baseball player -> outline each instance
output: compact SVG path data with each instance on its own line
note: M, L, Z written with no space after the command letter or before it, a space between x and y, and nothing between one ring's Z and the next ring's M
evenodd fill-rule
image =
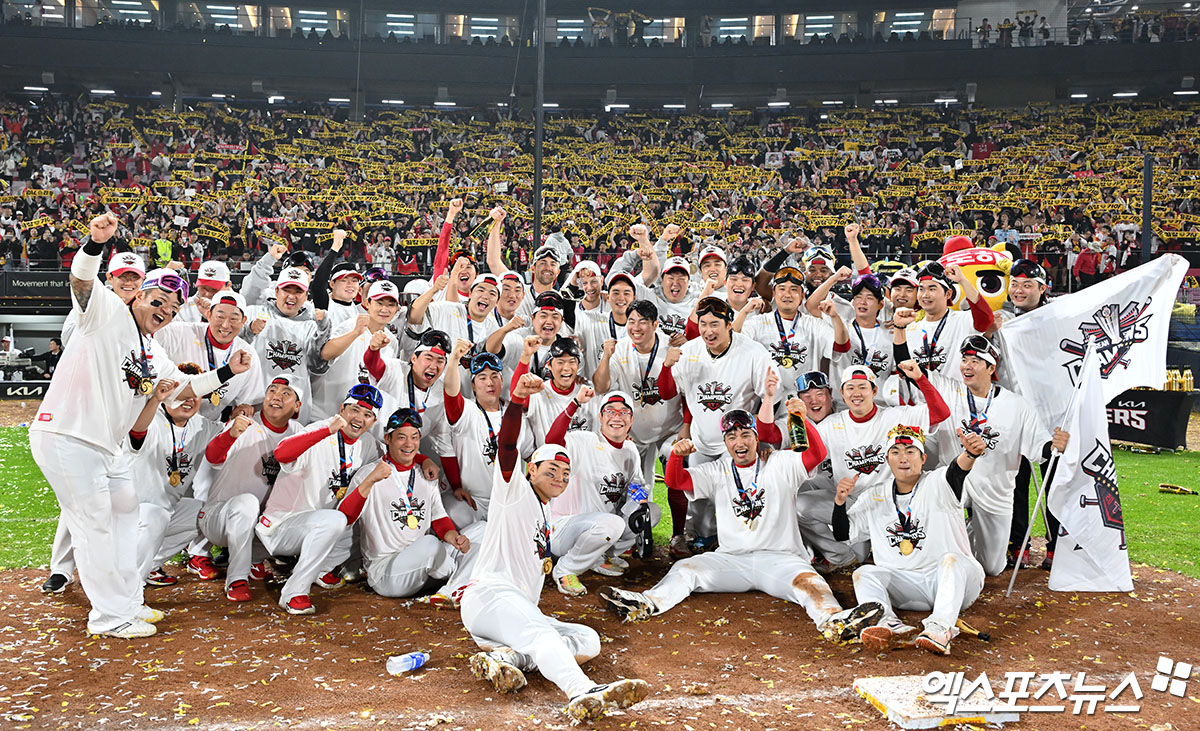
M255 530L260 541L272 555L297 556L298 561L282 590L279 604L288 614L312 614L316 611L308 595L312 584L318 581L325 589L342 586L343 580L331 572L350 555L350 540L342 540L347 532L346 515L336 510L337 503L345 494L357 469L376 458L378 449L367 433L374 424L383 399L377 387L359 383L350 389L338 415L311 425L303 431L280 442L274 453L281 470L269 494Z
M369 586L379 595L387 597L407 597L415 594L432 579L446 580L466 558L471 547L470 537L461 533L443 510L436 465L418 452L421 439L422 416L411 408L401 407L389 417L385 430L386 453L378 463L358 471L349 491L338 507L351 525L357 522L360 528L363 562ZM475 533L481 535L484 526L480 524Z
M916 269L905 267L893 274L888 280L887 298L891 304L892 311L902 308L914 309L918 308L917 294L920 283Z
M655 464L660 454L665 455L668 444L684 425L678 394L669 399L662 399L657 383L671 343L665 335L660 335L655 325L660 321L658 309L651 300L639 300L630 305L626 331L628 337L606 342L594 379L596 391L602 393L614 390L632 394L633 426L630 435L641 456L641 474L649 481L655 473Z
M964 482L986 446L981 435L960 429L956 430L963 450L949 465L923 474L925 430L919 426L897 425L890 429L886 443L887 463L893 480L875 485L851 507L846 506L858 476L839 480L832 515L833 533L838 540L869 539L875 564L859 566L853 576L856 599L861 603L878 603L885 611L877 625L862 630L861 641L876 652L888 649L894 640L916 630L899 620L892 607L907 610L933 610L916 640L916 646L937 654L948 654L959 613L973 603L983 587L984 570L972 554L963 515Z
M283 244L273 244L255 264L243 280L241 292L250 306L264 306L269 305L273 291L271 286L275 265L282 261L284 269L295 268L303 271L306 278L306 289L315 269L311 255L307 251L299 250L288 253L288 247ZM297 314L303 319L307 319L313 314L313 306L306 301L297 305ZM274 293L278 298L277 287ZM286 309L281 303L280 309Z
M896 369L893 354L893 337L890 331L878 321L885 302L882 284L876 275L868 273L857 276L851 287L851 304L854 316L850 331L845 331L835 339L831 373L837 380L846 368L857 365L869 366L878 378L886 378Z
M157 270L149 275L128 305L115 293L97 285L102 247L117 230L117 217L104 213L89 222L90 236L73 259L70 280L73 309L79 312L77 329L66 349L30 429L30 446L33 457L54 491L72 539L81 583L92 605L88 620L88 632L122 638L147 637L156 631L150 620L161 620L163 613L144 607L136 560L138 501L131 481L108 481L129 430L157 381L165 378L179 383L169 398L178 399L207 394L250 367L249 355L240 352L218 371L190 377L181 374L152 336L171 321L187 297L187 281L167 270Z
M264 305L249 304L246 309L247 324L241 335L252 344L259 357L264 376L263 387L278 375L297 375L303 383L309 383L314 375L325 374L329 364L321 358L321 352L329 337L331 322L318 310L313 319L302 319L301 312L307 301L309 275L297 267L285 267L277 277L275 299ZM311 406L305 401L301 406L300 422L308 424L311 414Z
M220 423L199 416L200 398L195 395L172 406L162 403L177 384L167 381L160 381L129 433L129 447L133 454L134 481L139 501L139 516L137 550L140 577L151 586L171 586L178 580L164 571L163 563L188 545L197 535L196 523L201 501L188 496L204 450L210 441L221 429ZM195 363L180 363L180 372L199 376L200 370Z
M500 293L500 280L496 275L485 273L476 276L469 289L469 296L466 304L456 301L435 300L422 309L420 297L409 312L408 319L409 327L414 331L431 329L445 332L455 344L460 340L467 340L475 350L482 350L489 336L505 324L496 308ZM460 383L466 378L469 392L470 372L460 364Z
M505 366L506 389L511 389L511 384L518 379L513 376L524 353L526 340L531 334L539 338L538 349L526 360L528 372L543 376L549 349L560 336L563 324L564 300L558 292L547 292L537 296L534 305L534 311L529 320L529 327L525 328L526 319L518 314L487 338L485 349L500 356Z
M70 536L66 522L59 516L52 545L50 563L50 575L40 588L42 592L48 594L62 593L71 582L75 571L75 564ZM119 252L110 257L106 279L107 285L127 305L139 291L145 278L145 268L142 258L137 254L130 252ZM128 463L130 455L127 450L122 450L109 475L110 480L129 480L131 470ZM60 338L65 347L78 325L78 312L73 308L65 319Z
M919 425L924 432L948 418L949 410L936 388L912 360L904 360L899 365L900 371L913 380L925 396L925 404L913 406L880 407L874 402L877 392L874 371L865 366L854 366L844 370L839 389L847 410L825 417L817 428L828 449L833 480L838 481L858 474L857 489L850 499L852 503L869 488L888 479L883 469L886 452L884 445L889 429L897 422ZM830 526L832 494L827 488L803 492L797 498L800 515L800 529L806 543L818 551L834 569L850 567L861 558L845 544L834 539ZM904 338L902 330L896 337Z
M231 275L227 265L219 260L210 260L202 263L197 272L196 292L181 309L179 314L175 319L174 323L199 323L205 320L204 313L209 310L213 296L217 293L230 288L231 280Z
M577 312L591 312L602 315L607 314L610 308L602 293L604 276L596 262L584 259L580 261L571 272L566 281L563 292L577 299Z
M342 258L342 250L347 233L341 229L335 229L329 252L324 257L313 274L310 293L313 306L326 311L326 316L330 321L331 329L335 329L345 321L355 319L362 311L356 301L359 297L361 286L366 280L356 263ZM367 292L362 292L364 300Z
M935 261L924 264L918 275L919 284L917 298L924 317L907 325L907 340L912 357L927 371L936 371L945 374L954 374L958 371L960 343L970 334L987 332L993 325L993 312L974 286L958 267L953 265L946 267ZM954 297L955 286L961 287L970 306L970 313L948 309Z
M938 378L939 390L949 404L951 413L950 423L981 436L986 449L976 461L966 482L966 503L970 509L968 528L973 554L990 577L1004 571L1014 508L1011 490L1023 460L1048 461L1052 447L1061 451L1066 447L1069 435L1057 427L1052 437L1032 405L1020 395L994 382L1000 355L999 349L981 334L966 337L961 346L960 379ZM936 436L943 439L948 432L940 430Z
M745 410L732 410L721 419L728 457L691 468L683 468L683 458L695 451L690 439L675 443L667 468L668 488L708 495L717 505L719 548L714 552L693 556L675 563L665 577L651 589L641 593L612 588L603 589L600 595L608 607L625 621L644 620L672 609L693 592L740 592L759 590L803 607L824 637L839 644L854 641L862 627L873 625L884 614L880 604L866 604L843 611L824 579L813 570L811 556L801 541L795 519L795 491L825 457L825 447L813 428L810 445L804 452L776 451L766 463L759 455L759 439L754 418ZM803 419L805 409L799 399L792 399L787 407Z
M273 451L282 440L301 432L302 426L294 418L304 397L303 387L297 376L279 375L267 386L260 413L253 415L238 413L208 445L195 482L197 498L204 501L198 517L198 527L202 535L214 544L227 547L229 555L225 584L225 597L232 602L250 601L251 596L248 579L264 580L268 575L264 562L268 554L257 537L254 529L266 498L281 469Z
M692 283L691 269L686 259L679 257L673 257L665 261L661 275L661 282L653 289L651 299L656 304L659 314L659 326L673 347L682 347L687 341L685 330L690 315L694 310L699 297L700 288Z
M622 392L611 392L600 399L598 413L599 431L567 431L576 411L595 397L594 389L585 386L566 406L547 433L546 442L566 447L572 459L571 479L566 490L550 502L551 514L558 558L553 574L558 590L568 596L579 596L587 592L578 575L589 569L606 576L620 576L629 565L619 556L635 545L636 535L629 524L629 518L640 504L626 498L630 484L645 485L640 468L640 457L634 445L627 440L633 418L632 397ZM648 508L653 525L661 518L661 509L655 504Z
M541 390L536 396L531 397L527 414L535 444L540 445L554 422L571 401L578 396L583 385L578 376L581 354L579 347L572 338L558 337L547 352L545 370L549 388ZM537 374L529 365L530 360L536 358L540 343L534 335L526 338L523 352L513 377L515 382L528 370ZM591 408L574 412L570 425L570 430L590 430L595 422Z
M607 341L616 341L626 335L626 328L628 321L628 308L635 298L635 289L632 276L621 273L610 273L606 280L610 310L606 315L590 312L576 312L575 331L578 337L583 357L581 374L587 379L593 376L604 353L604 346Z
M161 330L155 337L175 363L197 363L203 371L216 370L228 362L233 353L240 351L251 353L251 368L244 373L237 375L232 381L210 394L201 402L200 415L207 419L221 422L224 411L237 403L255 406L261 403L264 385L260 360L249 344L239 336L246 321L245 312L247 308L244 298L232 289L215 292L202 306L207 322L173 322Z
M517 437L522 427L524 401L547 385L542 379L528 373L515 383L512 402L506 409L499 429L497 462L489 518L471 581L458 592L463 623L482 651L469 660L474 676L490 681L498 692L515 692L526 685L524 672L538 670L569 697L566 713L577 722L599 718L610 705L625 708L641 701L649 690L646 681L626 679L597 686L578 665L600 654L600 639L596 631L584 625L567 623L542 614L537 607L545 575L551 571L554 538L547 503L564 491L570 478L570 457L562 446L544 445L535 451L525 471L518 469Z
M723 414L736 409L756 411L765 395L765 374L768 370L778 376L777 368L765 347L732 329L733 309L723 300L711 296L699 301L696 311L701 337L688 343L675 354L669 352L658 380L660 395L667 399L679 393L692 422L683 428L697 449L688 461L693 466L720 459L725 453L720 424ZM678 556L687 555L684 515L692 522L698 545L706 549L712 546L716 535L715 513L711 502L703 495L689 500L685 510L678 496L672 507L673 536L670 549Z
M321 348L321 358L328 363L328 371L313 380L312 387L314 402L312 412L317 419L330 418L338 411L348 389L356 383L370 383L370 374L364 362L364 356L375 335L388 341L379 350L383 357L395 358L398 354L396 342L387 336L386 329L399 312L399 289L390 280L381 280L372 284L357 316L343 321L331 330L329 341Z
M444 378L444 394L445 412L450 431L453 450L460 460L460 485L451 485L453 499L443 494L444 509L456 525L464 528L478 521L486 520L490 503L497 450L497 435L502 416L503 393L502 365L497 355L482 351L471 357L469 363L474 399L466 399L461 390L460 368L448 368ZM458 340L451 355L451 361L460 361L473 348L467 340ZM534 449L529 430L521 430L520 453L529 454Z

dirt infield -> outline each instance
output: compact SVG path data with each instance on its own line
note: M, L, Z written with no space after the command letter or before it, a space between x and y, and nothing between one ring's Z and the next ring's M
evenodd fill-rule
M320 614L293 618L276 608L277 589L255 582L253 602L234 606L221 597L221 582L202 582L186 574L176 587L147 590L147 602L169 612L158 637L135 641L101 640L85 636L85 598L76 583L59 597L44 597L38 590L43 574L27 570L4 572L0 598L0 728L368 728L425 729L566 728L559 691L535 673L518 697L499 697L466 671L466 658L475 651L455 613L378 597L355 585L313 594ZM1088 680L1112 688L1132 669L1145 695L1140 713L1074 717L1069 712L1028 717L1008 728L1191 729L1200 715L1200 679L1193 679L1183 699L1150 689L1160 652L1180 661L1200 662L1200 581L1144 566L1135 568L1135 591L1131 595L1050 593L1044 572L1034 569L1023 575L1011 600L1002 596L1009 574L988 580L983 597L963 616L994 637L991 643L959 637L946 658L910 649L877 656L857 647L835 647L820 640L802 609L761 594L694 596L669 613L643 624L623 625L600 609L594 594L606 581L590 576L588 596L569 601L549 588L543 593L543 611L593 626L605 637L601 655L585 666L595 681L638 676L652 683L652 695L640 706L597 723L598 728L880 729L893 727L850 690L855 677L963 670L969 679L986 670L999 693L1006 671L1088 673ZM432 653L430 665L412 677L394 678L385 673L385 656L420 649ZM643 588L666 568L658 561L615 581L616 585ZM849 576L838 575L830 583L843 603L853 600Z

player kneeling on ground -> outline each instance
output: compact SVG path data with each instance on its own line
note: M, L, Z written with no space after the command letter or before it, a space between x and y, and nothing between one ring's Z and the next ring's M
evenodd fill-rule
M918 427L898 425L887 435L886 458L894 478L890 485L875 487L847 512L846 502L858 477L841 479L835 495L832 528L838 541L869 539L876 564L860 566L853 575L856 596L859 602L877 602L886 609L881 622L862 631L862 643L878 651L889 649L896 638L916 630L900 621L892 609L933 610L916 641L916 646L934 653L948 654L951 639L957 634L956 625L959 613L974 602L984 585L984 569L972 555L963 513L963 489L968 473L985 450L984 438L973 432L956 431L964 451L949 465L923 475L925 435Z
M356 485L337 506L350 523L359 521L364 566L369 586L378 594L388 597L414 596L430 579L447 579L468 553L471 543L467 536L461 534L443 509L436 465L418 451L421 439L422 417L416 410L401 407L390 416L385 429L386 454L371 470L361 469L355 479Z
M584 625L566 623L542 614L537 607L545 577L550 571L553 539L547 503L564 491L570 478L570 459L564 447L546 444L535 451L525 473L518 469L517 445L523 417L523 402L546 385L541 378L527 373L513 386L513 401L504 412L498 437L498 463L486 531L471 582L459 592L463 624L483 651L473 656L469 663L477 678L489 680L499 692L514 692L527 684L523 672L537 669L571 699L565 712L578 722L602 717L607 706L626 708L643 699L649 689L646 681L627 679L596 686L578 665L600 653L600 638L596 631Z
M682 459L696 450L690 440L680 440L673 448L666 472L667 487L712 500L716 507L719 546L715 552L697 555L677 562L657 585L642 594L609 587L600 596L612 611L626 621L638 621L666 612L694 592L746 592L754 589L803 606L824 637L838 643L853 641L861 628L875 623L884 612L879 604L869 603L843 611L824 579L812 568L812 556L799 538L795 501L796 491L825 458L826 448L810 422L807 426L810 444L804 453L776 451L767 462L758 455L760 436L749 413L739 409L723 415L721 426L729 459L721 459L692 468L683 468ZM777 441L778 429L764 420L760 411L758 426L767 441ZM804 417L804 403L794 398L788 401L788 410ZM770 412L777 380L769 380L765 411Z

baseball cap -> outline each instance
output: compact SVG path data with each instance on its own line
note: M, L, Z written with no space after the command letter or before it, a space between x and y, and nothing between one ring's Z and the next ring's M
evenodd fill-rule
M916 446L923 454L925 451L925 435L923 430L918 426L911 426L898 424L889 431L887 437L884 447L884 452L889 451L892 447L897 445L908 446Z
M292 266L284 268L277 277L276 284L276 288L280 288L289 285L296 285L307 291L309 288L310 277L306 272L299 268Z
M285 258L284 263L285 267L304 267L310 270L316 269L314 259L311 253L303 250L297 250L292 252Z
M120 253L115 253L110 259L108 267L108 274L112 276L118 276L124 272L131 271L138 273L144 277L146 273L145 265L140 255L130 252L122 252Z
M291 389L295 394L298 401L303 402L304 398L303 382L299 377L293 374L282 374L275 377L269 382L268 386L275 384L285 386Z
M222 304L231 305L238 308L240 312L244 315L246 314L247 305L244 296L237 292L229 290L223 290L214 295L210 304L210 309Z
M599 410L602 411L607 407L611 405L622 405L633 411L633 400L631 396L623 391L612 391L607 394L600 403Z
M430 329L421 333L417 338L417 345L413 351L415 355L428 351L438 355L447 355L451 350L452 346L450 338L445 332L435 329Z
M869 382L874 386L875 385L875 375L872 369L864 365L855 365L843 371L840 387L844 387L844 385L854 380L865 380Z
M578 263L572 271L571 276L573 280L582 270L588 270L598 277L603 276L599 266L593 261L585 260Z
M358 383L351 387L348 392L342 404L357 404L374 412L382 408L383 402L381 393L378 388L369 384Z
M197 286L202 286L217 290L223 289L225 285L231 281L231 276L227 265L221 261L211 260L201 264L197 274Z
M636 289L633 278L629 273L623 272L610 272L605 279L605 287L610 290L612 286L617 280L625 280L632 288Z
M960 348L960 353L964 356L970 355L981 359L995 366L998 362L999 358L999 351L997 347L984 336L976 334L965 338Z
M889 279L889 285L893 286L898 282L908 284L915 288L919 286L919 281L916 270L910 267L905 267L895 272Z
M329 281L334 281L347 276L353 276L363 280L363 275L359 270L357 265L352 262L341 262L333 267Z
M578 360L582 360L580 348L576 341L571 338L559 336L550 347L547 354L547 363L557 357L573 357Z
M824 246L813 246L804 251L801 257L806 269L811 267L816 261L824 261L830 268L834 265L835 259L832 250Z
M373 283L368 291L367 300L374 300L389 297L399 302L399 291L395 284L389 280L380 280Z
M481 273L472 281L471 290L478 286L485 285L491 286L499 290L499 280L495 275L488 273Z
M755 419L750 413L743 409L734 409L722 415L720 422L720 429L723 435L735 430L744 429L755 430Z
M406 425L414 427L419 430L422 428L423 424L422 416L418 410L408 407L400 407L390 415L387 422L384 430L385 434L395 431Z
M534 306L535 310L555 310L560 312L563 310L564 304L562 296L556 291L550 290L537 295L534 301Z
M554 444L544 444L535 451L528 462L535 465L545 461L552 460L563 462L569 466L571 461L568 452L564 447Z
M703 263L704 259L711 256L714 256L718 258L723 262L728 262L727 256L721 248L714 246L709 246L702 250L698 259L698 263Z
M413 295L417 297L426 292L430 289L431 285L428 280L419 278L414 278L406 282L403 289L403 293L407 295Z
M662 271L663 275L672 270L679 269L690 276L691 272L691 268L686 259L676 256L667 260Z

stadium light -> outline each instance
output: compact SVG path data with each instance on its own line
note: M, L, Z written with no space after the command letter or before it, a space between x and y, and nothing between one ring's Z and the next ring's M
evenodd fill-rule
M821 114L820 117L820 119L827 120L829 117L829 115L827 114Z
M833 20L835 16L831 15L814 15L810 16L805 16L805 22L812 21L820 21Z
M959 103L957 98L948 98L935 98L934 103L954 104Z
M279 101L284 101L285 97L277 95L272 95L267 98L269 104L273 104Z
M213 5L206 5L207 10L227 11L231 11L235 12L239 9L235 6Z
M883 102L884 104L893 105L898 104L898 100L896 99L884 99Z
M111 4L118 6L141 7L142 5L141 0L111 0Z
M348 104L351 100L347 98L329 98L328 102L335 104L339 104L343 103Z
M1200 91L1194 90L1178 90L1173 92L1174 95L1179 96L1190 96L1200 94Z
M686 109L686 104L664 104L663 107L665 109Z
M160 91L152 91L151 94L152 97L160 97L162 96L162 92Z
M54 19L64 19L64 15L55 13L43 13L42 16L43 18Z
M918 20L904 20L902 21L893 21L891 25L918 25L924 21Z
M806 24L805 27L806 30L819 29L830 29L834 26L830 23L825 24Z
M745 23L749 21L749 17L741 17L739 18L723 18L719 19L719 23Z
M498 23L500 19L496 18L472 17L471 18L472 23L476 22L487 23Z
M36 86L24 86L24 91L37 92L47 92L50 90L46 87Z
M734 107L732 103L714 103L710 105L712 109L725 109Z
M828 106L836 106L843 105L845 101L839 100L824 100L821 104Z
M785 101L771 101L773 102L768 102L767 106L771 108L776 108L789 107L791 102Z
M234 20L238 20L239 16L238 15L220 14L211 14L210 18L217 19Z
M315 16L326 16L328 15L327 11L297 10L298 15Z
M895 13L893 17L922 17L926 14L923 12L903 12L899 13Z
M1070 98L1075 99L1084 99L1088 98L1088 93L1074 93L1070 95Z
M387 18L402 19L413 19L416 17L411 14L397 14L389 13L385 15Z
M504 102L503 102L496 103L496 106L502 108L506 108L508 107L508 103Z
M1119 98L1125 98L1134 97L1138 96L1138 92L1116 92L1118 93L1113 93L1112 97Z
M213 93L212 95L211 93L211 98L218 99L225 99L226 95L225 94L217 93Z
M150 15L149 11L141 10L130 10L122 9L117 12L122 14L139 15Z
M605 111L610 112L613 110L622 110L631 108L629 104L609 104L605 106Z
M91 89L90 93L94 95L111 95L115 94L115 90L103 89Z
M394 105L400 105L404 104L404 101L399 99L382 99L381 103L385 104Z
M451 101L435 101L433 106L442 107L452 107L456 106L456 103Z

